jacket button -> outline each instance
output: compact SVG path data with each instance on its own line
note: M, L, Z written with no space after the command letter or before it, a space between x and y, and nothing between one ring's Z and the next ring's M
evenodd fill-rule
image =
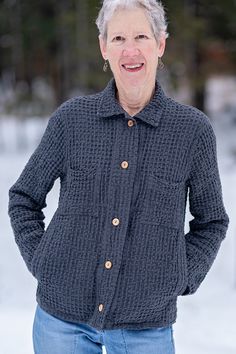
M134 123L132 120L128 120L128 126L131 127L135 124Z
M119 225L119 221L120 222L118 218L114 218L112 221L112 224L116 226Z
M121 167L124 169L126 169L128 166L128 162L126 161L124 161L121 163Z
M103 311L104 305L103 304L99 304L99 308L98 306L99 312Z
M110 261L106 261L105 263L105 267L108 269L110 269L112 266L112 262Z

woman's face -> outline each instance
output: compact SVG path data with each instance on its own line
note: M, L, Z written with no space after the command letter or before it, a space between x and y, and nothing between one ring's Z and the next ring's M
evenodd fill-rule
M105 43L99 34L99 42L102 55L104 59L108 59L111 70L117 83L122 87L128 88L132 86L142 86L146 87L154 81L156 77L156 73L158 62L158 57L163 55L165 47L165 37L163 36L159 39L159 43L157 43L147 17L146 16L144 10L137 8L138 9L126 10L120 10L116 11L111 19L108 23L107 34L107 40ZM141 67L134 69L127 67L130 65L141 65Z

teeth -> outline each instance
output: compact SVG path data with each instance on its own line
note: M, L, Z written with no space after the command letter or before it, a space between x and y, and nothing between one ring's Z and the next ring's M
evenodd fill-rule
M125 68L131 68L129 69L141 67L142 65L143 64L139 64L135 65L125 65L124 64Z

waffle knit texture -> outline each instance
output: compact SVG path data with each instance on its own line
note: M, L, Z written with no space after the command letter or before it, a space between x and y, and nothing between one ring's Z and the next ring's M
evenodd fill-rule
M228 227L229 219L222 200L222 190L218 167L215 134L209 118L201 111L191 106L181 104L166 95L156 78L154 98L135 116L130 116L117 101L115 79L111 78L104 90L98 93L70 98L61 104L52 114L40 142L30 157L17 180L10 188L8 211L16 243L29 270L37 280L36 300L45 311L64 320L89 324L99 329L139 329L168 326L177 320L177 297L194 294L201 284L213 263ZM58 177L60 181L60 194L57 208L46 230L44 220L45 216L42 209L46 207L46 197ZM184 232L186 205L187 197L192 218L189 224L189 232Z

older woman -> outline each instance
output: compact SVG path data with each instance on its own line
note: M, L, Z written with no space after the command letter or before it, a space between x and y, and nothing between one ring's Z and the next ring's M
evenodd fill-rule
M99 31L99 42L102 55L105 60L104 71L110 66L113 76L103 91L92 95L75 97L64 102L52 115L40 143L30 158L18 179L9 191L9 213L17 244L29 270L37 280L37 305L33 328L34 349L37 354L102 353L102 345L111 354L171 354L175 352L172 326L176 321L178 296L194 294L212 265L227 230L229 219L224 207L216 153L216 139L209 118L196 108L178 103L166 95L156 77L159 61L164 52L167 35L164 10L160 3L153 0L105 0L96 21ZM58 207L45 231L42 210L46 205L46 197L58 177L61 185ZM193 217L189 224L191 230L184 235L185 208L188 191L190 210Z

